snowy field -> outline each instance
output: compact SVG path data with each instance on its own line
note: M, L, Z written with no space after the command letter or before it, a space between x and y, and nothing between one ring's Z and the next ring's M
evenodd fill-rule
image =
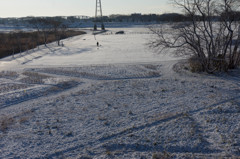
M152 36L146 28L114 28L105 33L93 36L91 31L87 31L88 34L66 39L63 47L58 47L55 43L49 44L47 48L43 46L39 48L0 60L0 158L89 158L131 158L142 159L155 158L240 158L240 71L236 70L225 74L212 75L191 73L182 65L185 60L172 56L170 51L164 55L160 55L149 49L146 44ZM114 35L119 30L124 30L126 34L122 35ZM98 40L100 47L95 46Z

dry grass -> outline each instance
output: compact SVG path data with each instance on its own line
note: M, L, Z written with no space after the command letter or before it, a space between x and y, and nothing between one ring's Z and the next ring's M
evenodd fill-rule
M0 129L2 132L6 132L9 127L15 123L15 121L13 117L9 117L5 116L1 118L0 121Z
M0 58L1 58L12 55L14 52L14 54L22 52L28 50L36 48L39 45L41 45L45 43L44 41L44 37L43 33L33 32L20 32L16 33L0 33L0 42L1 40L0 47ZM61 39L63 39L74 36L84 34L86 32L69 30L65 32L64 36L61 37ZM50 43L58 40L56 38L55 36L55 33L50 31L45 34L49 35L47 37L47 43Z
M0 78L7 78L14 79L18 77L18 73L17 72L9 71L3 71L1 72L0 73Z
M36 111L32 109L30 110L23 111L17 114L13 115L5 116L7 115L0 117L0 132L4 132L4 133L11 127L15 124L17 123L22 124L26 123L26 122L30 121L30 118L31 120L33 113Z
M158 68L158 66L156 65L147 64L143 66L146 68L152 70L157 70Z
M154 153L152 157L152 159L172 159L173 157L174 156L169 153L165 151L164 152Z
M25 83L36 84L42 84L44 83L44 79L50 78L50 76L45 75L33 72L25 72L22 74L28 77L23 78L21 81Z
M20 84L12 83L10 84L0 84L0 93L5 93L11 91L15 91L21 89L26 89L28 86L24 84Z
M19 123L21 124L25 123L30 120L30 117L28 116L24 116L19 119Z
M155 71L150 71L149 73L148 71L148 76L151 77L159 77L160 75L160 73Z
M199 60L201 59L195 56L192 57L188 60L191 72L203 72L204 68L203 69L202 62Z

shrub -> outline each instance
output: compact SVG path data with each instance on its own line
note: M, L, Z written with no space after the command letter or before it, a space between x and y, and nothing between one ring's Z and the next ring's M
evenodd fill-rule
M225 57L223 55L219 54L213 61L213 65L215 69L216 67L216 70L221 71L225 71L225 73L228 69L228 65L229 66L227 61Z
M7 129L14 123L14 119L11 117L4 117L0 119L0 131L5 132L6 132Z
M190 57L188 61L189 61L189 64L191 72L203 72L204 70L201 60L201 59L196 56L191 56L193 57Z
M164 152L156 153L153 154L152 159L172 159L173 157L171 154L165 151Z

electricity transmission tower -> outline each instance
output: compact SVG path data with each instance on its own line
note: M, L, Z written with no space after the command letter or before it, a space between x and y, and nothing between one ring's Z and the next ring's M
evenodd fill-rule
M101 24L101 29L104 30L105 30L105 27L103 23L102 10L101 0L96 0L96 4L95 19L94 30L97 30L97 22L100 22Z

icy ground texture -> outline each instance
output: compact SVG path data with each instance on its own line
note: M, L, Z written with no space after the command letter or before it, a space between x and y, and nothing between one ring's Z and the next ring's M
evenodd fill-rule
M83 157L98 158L150 158L160 152L166 151L168 155L179 158L184 157L217 157L221 156L234 157L240 156L240 127L239 123L240 117L240 104L239 75L234 74L231 78L222 76L197 75L176 73L170 76L160 73L167 63L160 65L150 65L143 64L133 65L86 66L74 68L46 68L26 70L18 75L11 73L4 73L14 75L12 79L1 77L1 83L0 134L0 158L79 158ZM37 75L41 80L34 81ZM15 85L15 92L11 91ZM6 85L10 86L6 90Z
M110 31L105 34L96 36L97 41L90 32L86 35L64 40L65 47L56 47L55 42L47 47L41 46L39 50L35 49L15 56L6 58L0 61L0 89L0 158L138 158L161 158L165 157L182 158L240 158L240 75L239 70L230 72L228 76L222 75L193 74L179 69L176 59L168 55L164 56L156 54L145 45L151 36L146 29L125 28L126 35L114 35L115 30ZM100 42L101 48L96 48L96 41Z

